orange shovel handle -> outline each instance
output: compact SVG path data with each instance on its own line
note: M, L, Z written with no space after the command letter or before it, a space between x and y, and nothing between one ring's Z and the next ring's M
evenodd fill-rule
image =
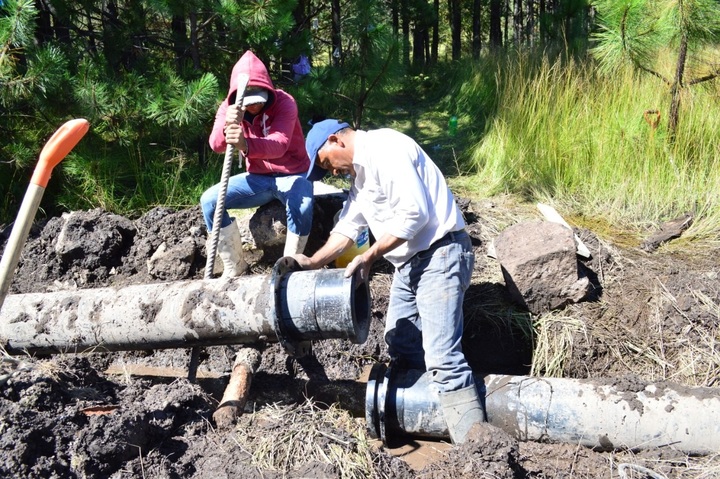
M75 119L67 122L60 127L52 136L41 151L39 161L35 169L30 183L46 188L53 169L76 145L89 129L89 122L84 119Z

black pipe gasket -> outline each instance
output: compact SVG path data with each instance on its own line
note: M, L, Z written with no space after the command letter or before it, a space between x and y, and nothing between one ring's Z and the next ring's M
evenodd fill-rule
M279 259L274 265L271 273L270 280L271 289L273 292L271 300L274 303L271 309L273 327L279 342L289 356L295 358L303 357L311 353L311 341L297 341L290 337L284 330L284 323L281 319L282 315L280 298L282 281L285 275L292 272L301 271L302 268L293 257L287 256Z

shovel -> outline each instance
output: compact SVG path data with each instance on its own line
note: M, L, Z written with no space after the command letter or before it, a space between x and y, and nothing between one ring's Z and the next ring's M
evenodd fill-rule
M1 308L12 281L12 277L36 213L53 169L76 145L89 129L89 122L84 119L75 119L67 122L58 129L43 147L28 188L26 192L17 217L0 262L0 308Z

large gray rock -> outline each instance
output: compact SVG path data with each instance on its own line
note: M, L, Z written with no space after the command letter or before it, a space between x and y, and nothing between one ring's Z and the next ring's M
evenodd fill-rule
M516 224L504 230L494 241L496 257L500 264L507 288L514 300L534 314L538 314L563 307L571 303L579 302L587 296L591 288L591 283L587 277L580 277L575 243L572 230L553 222L534 220Z
M253 214L240 218L237 222L245 249L251 252L259 252L262 256L261 260L273 262L282 256L287 232L287 217L284 205L277 200L273 200L257 209ZM348 195L343 192L338 193L315 195L313 206L313 223L304 254L311 255L325 243L334 225L334 216L341 208Z

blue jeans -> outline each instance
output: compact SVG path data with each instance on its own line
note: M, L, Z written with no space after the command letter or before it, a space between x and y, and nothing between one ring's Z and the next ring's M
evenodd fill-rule
M407 367L426 369L439 393L454 391L474 384L473 373L464 356L461 343L463 328L463 303L465 291L469 287L474 264L474 255L469 237L465 231L447 234L424 251L418 253L402 266L395 271L391 288L385 331L385 340L389 348L389 356Z
M285 205L288 231L301 236L309 235L312 225L313 203L313 185L301 175L276 176L247 173L242 173L229 178L225 203L225 209L240 209L258 207L277 199ZM202 194L200 202L208 231L212 230L215 210L220 184L216 184ZM223 213L221 227L229 225L231 221L230 217L225 210Z

